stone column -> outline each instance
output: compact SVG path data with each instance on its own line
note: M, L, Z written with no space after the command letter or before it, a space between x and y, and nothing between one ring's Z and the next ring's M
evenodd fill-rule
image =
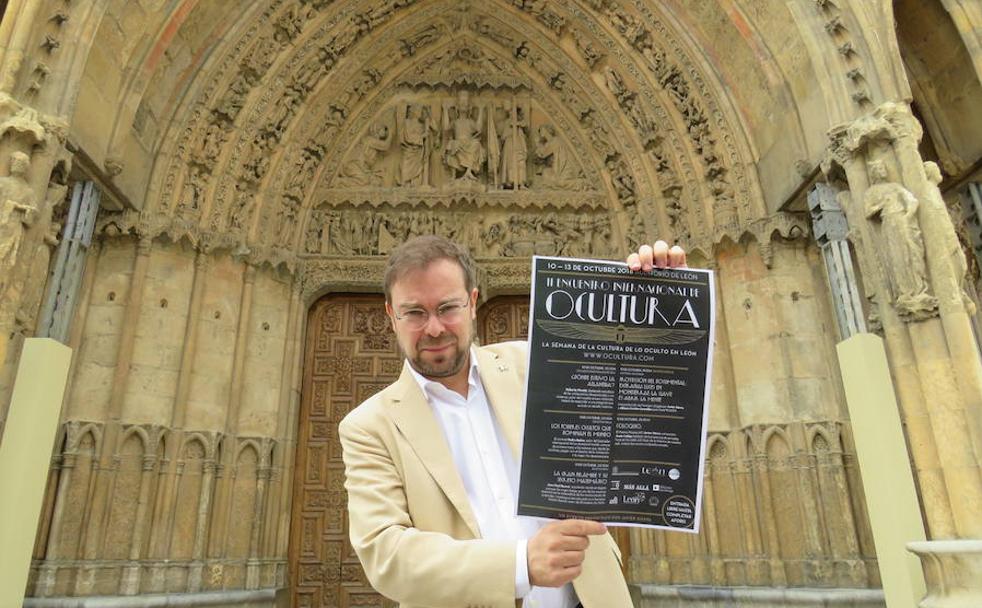
M203 466L203 476L199 496L195 523L192 553L192 563L189 572L188 590L192 592L200 591L202 587L205 552L207 542L209 517L211 512L214 483L218 469L217 456L218 446L222 439L222 434L214 433L209 436L206 456Z
M930 539L982 539L982 363L970 319L975 310L962 288L967 265L937 186L941 176L933 163L924 163L917 150L922 131L906 103L888 103L856 121L832 130L830 154L823 168L832 180L845 178L850 192L840 199L849 221L869 305L869 327L883 334L920 492ZM982 605L982 587L976 587L975 603ZM930 552L931 541L917 549L920 555ZM982 586L982 570L973 575Z
M171 540L173 537L174 511L179 479L176 469L185 437L185 421L190 390L192 371L196 353L198 330L205 284L211 259L208 251L200 251L196 254L194 277L190 296L184 342L181 357L181 365L171 415L172 436L166 444L165 458L167 462L164 472L163 491L161 492L159 513L154 518L159 522L155 527L154 536L151 540L150 557L165 558L170 555Z

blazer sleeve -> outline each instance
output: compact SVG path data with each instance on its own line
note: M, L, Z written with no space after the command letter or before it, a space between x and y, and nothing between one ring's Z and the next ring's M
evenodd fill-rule
M348 495L349 533L351 543L372 586L384 596L400 602L438 608L456 608L462 606L478 606L492 608L515 608L515 542L478 539L459 540L438 532L420 530L414 527L409 512L402 478L380 433L350 416L339 427L346 476L345 485Z

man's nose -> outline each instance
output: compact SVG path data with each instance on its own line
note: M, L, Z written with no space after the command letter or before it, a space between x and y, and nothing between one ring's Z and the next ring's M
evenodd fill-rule
M436 338L443 333L445 329L445 325L440 320L437 314L430 314L427 319L423 329L426 334Z

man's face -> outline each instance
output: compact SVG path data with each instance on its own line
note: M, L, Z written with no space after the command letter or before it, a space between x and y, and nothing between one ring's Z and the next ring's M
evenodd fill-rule
M465 283L463 269L454 261L440 258L422 269L408 272L393 283L390 292L391 302L386 303L386 310L389 316L399 344L413 369L425 377L438 380L461 373L468 361L469 348L474 336L474 322L478 289L473 289L468 293ZM437 316L437 310L454 304L467 304L455 322L446 322ZM428 317L425 324L419 328L414 327L405 316L409 311L425 311Z

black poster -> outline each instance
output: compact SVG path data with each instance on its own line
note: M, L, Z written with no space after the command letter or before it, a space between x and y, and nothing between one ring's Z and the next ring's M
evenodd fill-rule
M615 525L634 525L698 532L713 344L715 296L712 271L691 269L655 269L649 272L631 272L624 263L535 256L533 263L525 426L520 481L518 515L558 519L585 518Z

